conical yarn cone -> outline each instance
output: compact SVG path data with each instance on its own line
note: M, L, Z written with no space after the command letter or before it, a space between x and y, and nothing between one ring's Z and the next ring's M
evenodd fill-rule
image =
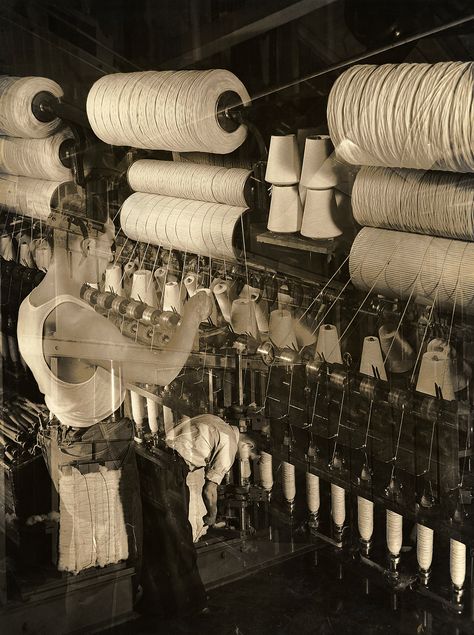
M163 302L163 311L174 311L180 314L182 313L182 302L180 286L178 282L174 281L166 282L164 287Z
M342 357L338 334L336 326L329 324L322 324L319 330L316 348L316 353L325 359L329 363L335 363L342 364Z
M217 303L226 322L230 323L231 319L231 311L232 305L229 297L229 293L228 284L225 282L219 283L213 287L213 292L215 296Z
M324 239L335 238L343 233L336 223L337 213L337 208L334 191L333 189L315 190L308 189L301 227L301 234L309 238Z
M104 289L106 292L110 292L114 293L118 295L123 295L122 276L122 267L118 264L112 264L107 266L105 273L105 278Z
M435 338L428 343L427 348L427 352L435 352L441 355L444 354L450 360L451 370L454 386L454 392L458 392L466 387L469 379L472 374L469 364L462 359L457 357L456 348L445 340L439 338Z
M290 311L277 309L270 313L269 330L269 335L272 342L279 348L288 348L297 349L297 341L293 323L293 319Z
M131 298L142 302L150 306L157 306L156 296L152 272L144 269L140 269L134 272L133 276L131 294L130 293Z
M382 353L379 340L377 337L369 336L364 338L364 342L363 347L360 365L360 372L369 376L374 377L374 369L378 370L378 374L382 380L388 380L383 362Z
M11 237L9 235L5 235L0 237L0 256L5 260L14 260L13 249L13 245Z
M184 279L184 285L190 298L195 294L197 289L199 285L198 275L195 273L188 273Z
M301 166L296 137L293 133L289 135L271 136L265 179L269 183L276 185L293 185L299 182L301 170Z
M306 192L308 184L324 163L331 154L333 150L333 146L329 135L314 135L306 138L302 168L299 189L301 198L303 205L306 198Z
M33 267L33 262L30 250L30 246L27 242L20 244L19 257L20 264L26 267Z
M353 167L337 157L336 153L333 152L316 172L306 185L307 189L320 189L335 188L340 189L347 194L351 195L353 177L352 173Z
M436 391L435 384L441 388L443 399L450 401L455 398L454 391L454 385L452 373L452 366L449 359L445 355L434 352L427 352L423 355L417 382L416 390L425 394L436 396Z
M254 302L252 300L243 298L238 298L233 301L231 311L231 324L234 331L239 334L249 334L256 339L258 332L256 319Z
M391 373L402 373L406 372L412 368L415 360L415 354L413 349L409 343L403 338L397 330L388 325L382 325L379 329L379 335L380 343L384 356L384 365Z
M272 190L269 215L268 219L267 228L272 231L280 233L293 233L300 230L302 219L302 208L297 186L288 186L284 187L278 186L273 186Z

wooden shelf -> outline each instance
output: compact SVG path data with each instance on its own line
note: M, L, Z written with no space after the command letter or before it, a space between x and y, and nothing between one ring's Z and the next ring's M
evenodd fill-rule
M311 252L329 255L333 255L336 248L336 239L320 240L305 238L298 234L283 234L267 231L256 235L256 239L258 243L268 244Z

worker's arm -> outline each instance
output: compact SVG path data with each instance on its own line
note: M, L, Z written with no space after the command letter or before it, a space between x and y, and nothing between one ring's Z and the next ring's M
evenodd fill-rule
M166 385L178 375L185 363L192 348L200 323L209 316L211 304L206 293L197 293L185 305L180 323L170 341L159 351L151 351L144 345L138 345L121 334L117 328L106 318L88 309L65 303L56 308L57 338L62 341L81 342L88 355L81 359L91 364L110 370L113 361L115 370L121 369L123 379L127 381Z
M207 515L203 517L203 521L205 525L213 526L216 522L217 512L218 487L217 483L206 479L202 494L203 494L203 498L207 511Z

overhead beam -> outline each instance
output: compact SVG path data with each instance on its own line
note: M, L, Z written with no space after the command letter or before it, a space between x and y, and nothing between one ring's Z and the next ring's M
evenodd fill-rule
M275 0L260 6L258 12L254 10L240 13L238 18L241 25L237 28L232 28L235 18L231 21L227 19L210 25L202 29L200 39L203 44L189 50L184 53L161 64L159 68L174 70L189 66L241 43L266 33L283 25L301 18L310 13L337 1L335 0L300 0L288 6L275 10ZM216 28L224 32L220 36L215 37ZM268 14L262 14L266 7ZM187 41L193 41L190 35ZM261 17L255 19L256 13ZM183 35L183 40L187 39Z

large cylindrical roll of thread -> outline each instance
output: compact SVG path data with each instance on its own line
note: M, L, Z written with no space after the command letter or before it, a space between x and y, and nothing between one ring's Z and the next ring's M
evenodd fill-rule
M179 282L172 281L165 284L163 298L163 311L173 311L179 314L183 313L182 312L182 307L181 290Z
M338 528L342 528L344 525L346 513L345 500L345 490L341 487L331 482L331 513L334 523Z
M316 514L319 512L320 504L320 486L319 477L309 472L306 472L306 497L308 509L311 514Z
M421 296L431 303L436 302L437 306L449 308L455 307L470 314L474 312L474 244L461 241L367 227L358 232L351 249L349 266L352 282L358 289L369 292L379 293L392 298L407 299Z
M72 179L72 170L65 166L61 159L61 148L66 141L74 137L70 131L64 130L50 137L43 139L26 139L7 137L0 137L0 172L15 175L37 179L42 179L54 181L67 181Z
M161 195L136 192L126 199L121 208L120 218L123 231L130 239L165 247L169 249L176 249L214 258L235 260L234 234L241 225L241 218L247 208L214 203L169 197Z
M411 168L431 170L446 170L456 172L470 172L474 170L474 153L472 145L471 115L473 107L474 79L474 62L442 62L435 64L387 64L379 66L365 65L353 66L340 75L333 86L329 96L327 113L330 134L339 156L352 164Z
M433 552L433 537L434 533L432 529L418 523L417 526L417 559L420 569L425 572L429 571L432 562Z
M154 280L152 272L150 270L140 269L135 271L133 275L130 297L146 304L149 306L157 307L157 302L154 284Z
M32 108L34 98L41 93L46 93L59 98L64 94L61 88L55 81L41 77L20 77L0 76L0 111L2 115L0 121L0 135L25 138L46 138L55 132L61 124L61 119L55 118L49 122L42 122L35 115Z
M337 328L335 325L327 324L322 324L319 329L318 337L316 347L316 353L328 363L335 363L342 364L342 355Z
M387 546L390 554L395 557L399 556L401 550L403 539L403 517L397 513L387 509L386 514L386 536Z
M474 217L472 213L474 182L474 174L458 174L442 172L374 167L362 167L356 178L352 194L353 217L361 225L461 239L472 241L474 237Z
M232 307L231 302L229 297L229 293L228 284L225 282L216 284L213 288L213 292L216 299L218 305L225 320L229 323L231 322L231 313Z
M464 584L466 572L466 545L454 539L450 539L450 572L452 583L456 588L461 589Z
M297 348L297 341L292 316L289 310L283 309L277 309L270 312L269 331L269 335L272 342L279 348Z
M249 334L256 339L258 332L255 311L255 303L253 300L244 298L238 298L233 301L231 309L231 324L234 331L239 334Z
M293 233L300 230L302 221L302 209L301 202L297 186L278 186L274 185L272 189L270 208L268 217L267 228L271 231L279 233Z
M293 502L295 498L296 494L295 467L294 465L289 463L283 460L281 465L282 469L282 481L283 495L286 501Z
M374 503L363 497L359 496L357 497L358 507L358 527L360 536L365 542L369 542L372 538L374 526Z
M216 113L221 106L219 100L224 93L235 93L236 99L249 104L250 98L244 86L237 77L227 70L216 69L205 71L151 71L132 73L119 73L103 76L93 84L87 99L87 114L94 133L104 142L120 146L127 145L139 148L176 151L200 151L224 154L230 153L242 144L246 136L246 127L241 125L229 133L220 124Z
M247 206L246 195L249 189L250 170L234 168L230 169L219 167L177 162L142 159L132 164L128 172L128 182L134 191L161 194L171 197L183 198L220 203L236 206Z
M260 483L262 488L267 491L271 491L273 487L273 468L272 455L262 450L260 453L259 465L260 477Z
M51 208L57 204L57 196L58 188L66 182L49 181L8 175L0 175L0 204L13 212L31 217L37 219L46 220L51 212Z
M105 280L104 287L105 291L114 293L118 295L123 295L123 287L122 283L123 281L122 269L119 264L111 264L107 266L105 273Z

